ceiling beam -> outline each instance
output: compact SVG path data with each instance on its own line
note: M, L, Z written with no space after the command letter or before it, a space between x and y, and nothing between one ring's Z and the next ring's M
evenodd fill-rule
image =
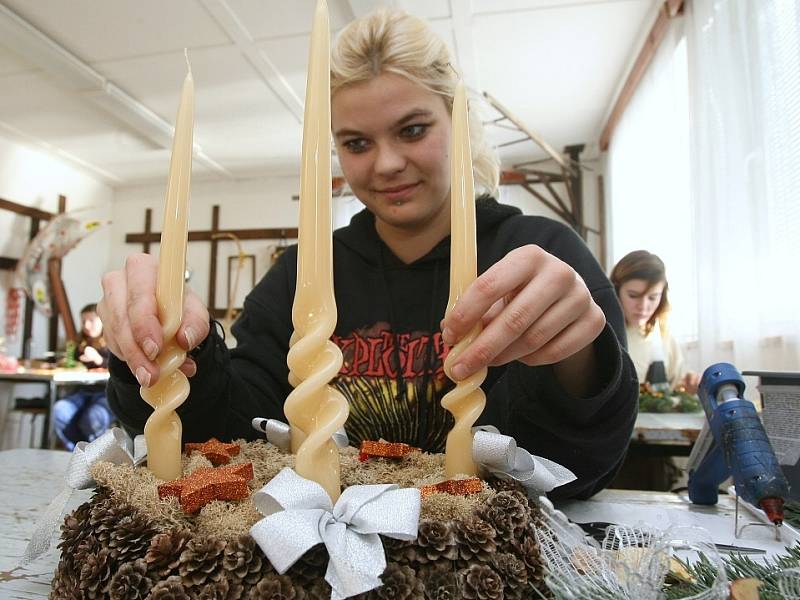
M654 23L651 27L650 31L616 100L610 115L600 137L599 146L601 151L607 151L614 131L654 57L668 30L670 20L682 12L684 0L663 0Z
M48 74L58 85L99 106L108 114L126 125L138 134L161 148L171 148L174 135L174 127L121 88L111 82L89 65L5 6L0 3L0 37L5 45ZM220 174L231 177L231 172L205 154L199 144L194 144L194 155L198 161ZM92 166L91 170L104 171L98 167Z
M294 116L298 123L302 123L304 111L304 103L298 96L287 80L265 52L260 49L250 33L226 0L201 0L204 6L217 23L225 32L250 64L262 80L290 113Z

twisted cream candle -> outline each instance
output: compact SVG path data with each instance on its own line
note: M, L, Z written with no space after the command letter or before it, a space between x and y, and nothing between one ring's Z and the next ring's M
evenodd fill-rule
M140 389L141 397L155 409L146 422L144 430L148 453L148 467L158 479L170 481L181 477L181 458L182 424L175 411L189 395L189 384L185 375L178 369L185 360L186 352L178 346L175 335L181 323L183 304L185 263L188 228L188 204L192 161L194 88L191 69L184 80L177 118L167 188L163 228L161 236L156 295L160 322L163 328L163 347L156 360L160 369L160 378L153 387Z
M292 313L294 328L287 360L290 371L289 381L295 388L285 401L284 411L291 427L292 450L296 455L295 469L299 475L321 484L335 503L340 494L340 467L338 450L331 437L346 421L349 411L347 400L327 383L339 373L343 360L341 351L330 339L336 324L337 315L333 286L331 184L330 67L329 27L327 6L324 0L318 0L311 37L304 120L296 289Z
M477 278L475 203L472 164L468 122L468 110L463 82L459 82L455 92L452 114L451 153L451 246L450 291L447 309L449 313L471 283ZM472 459L472 427L484 409L486 401L485 395L480 386L488 373L485 367L461 382L442 399L442 406L453 414L456 422L447 437L445 463L446 477L451 478L457 474L476 475L479 469ZM444 365L445 373L452 378L452 365L458 357L472 342L483 329L479 323L450 350Z

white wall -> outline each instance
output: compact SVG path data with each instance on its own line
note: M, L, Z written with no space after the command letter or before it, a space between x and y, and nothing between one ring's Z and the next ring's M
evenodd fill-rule
M189 230L207 230L211 228L212 206L220 205L219 228L224 229L297 228L298 202L291 199L299 193L299 177L270 177L241 180L208 182L196 181L192 183ZM151 208L153 212L151 229L158 232L162 230L165 184L120 188L116 190L113 208L113 219L109 265L113 268L120 268L129 254L141 251L142 246L138 244L125 244L126 233L141 233L144 228L145 209ZM192 271L192 277L189 284L206 304L208 300L210 265L210 243L198 241L188 243L187 264ZM237 248L232 240L220 242L218 250L216 307L225 309L227 296L228 258L237 256ZM270 266L270 253L279 240L243 240L243 251L256 257L256 282ZM157 256L159 244L152 244L150 251ZM247 279L243 279L239 287L252 287Z
M107 221L111 216L112 189L107 185L44 152L0 138L0 198L55 213L58 209L58 195L67 196L67 211L81 210L80 218ZM65 257L62 267L62 276L76 323L81 306L100 299L100 276L108 268L107 259L111 236L111 228L107 226L100 229L86 238ZM27 245L31 222L30 218L0 209L0 256L19 258ZM39 311L34 311L32 356L48 350L48 321ZM4 315L7 290L12 284L13 272L0 270L0 301ZM22 322L16 340L7 341L7 353L19 356L22 348Z

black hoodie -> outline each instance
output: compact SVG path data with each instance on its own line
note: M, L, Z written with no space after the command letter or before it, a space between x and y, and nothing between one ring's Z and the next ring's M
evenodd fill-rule
M351 402L346 428L352 444L379 438L411 444L430 451L442 451L453 417L440 406L440 399L453 386L441 369L446 350L438 328L445 311L449 289L449 237L437 244L428 254L408 265L399 260L377 236L373 215L366 209L353 217L350 225L334 232L334 275L338 320L333 339L341 347L345 361L335 384ZM622 314L613 288L584 243L569 227L542 217L523 216L519 210L486 197L477 202L478 273L482 272L517 247L533 243L570 264L583 278L595 301L604 311L608 323L595 343L601 385L591 398L572 398L560 387L551 366L529 367L517 362L490 369L482 387L487 395L487 406L478 424L493 424L532 453L547 457L571 469L579 479L550 493L552 497L587 497L606 486L622 462L636 417L639 390L635 371L624 348L625 332ZM286 359L292 327L291 310L295 288L297 247L290 247L246 298L243 312L232 328L238 346L228 352L215 328L196 354L198 372L191 380L190 398L179 408L185 441L204 441L213 436L225 439L260 437L251 427L252 417L285 419L281 405L290 391ZM139 398L138 386L126 365L113 357L108 398L113 411L132 433L139 433L152 409Z

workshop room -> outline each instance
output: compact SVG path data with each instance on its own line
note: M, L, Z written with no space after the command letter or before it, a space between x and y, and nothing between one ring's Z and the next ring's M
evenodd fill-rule
M0 595L4 599L410 600L669 599L800 600L800 4L790 0L0 0Z

